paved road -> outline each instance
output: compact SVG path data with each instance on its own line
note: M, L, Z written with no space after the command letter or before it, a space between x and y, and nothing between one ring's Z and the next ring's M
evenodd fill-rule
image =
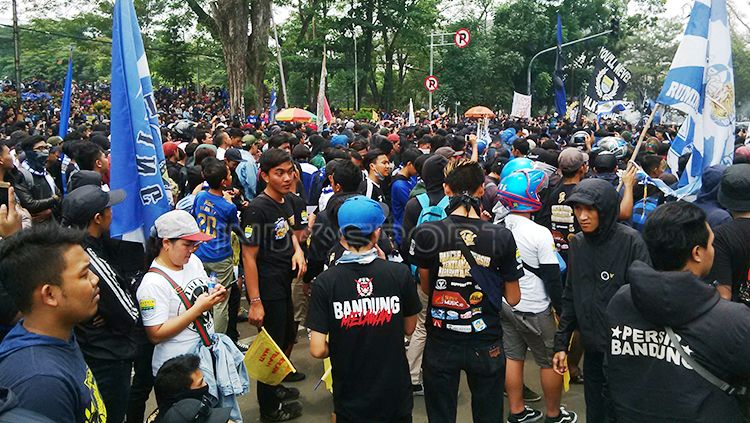
M326 423L330 421L333 408L331 396L322 385L317 390L313 390L318 379L322 374L322 360L313 359L309 353L309 345L305 332L300 330L298 343L295 347L291 358L298 370L304 372L308 377L303 381L287 385L298 388L301 392L301 401L304 407L304 415L294 422ZM569 410L580 412L579 422L585 423L583 391L582 385L571 385L570 391L563 394L563 402ZM245 422L257 422L259 414L256 397L255 383L252 383L250 392L246 396L238 398ZM462 377L458 402L457 423L471 423L470 393L465 378ZM526 384L537 392L541 392L538 369L532 360L527 360L525 371ZM427 423L423 397L415 397L413 417L414 423ZM245 341L250 341L256 330L246 323L240 323L240 332ZM544 410L542 401L530 405ZM152 399L148 406L149 411L155 406ZM507 413L507 400L505 407Z

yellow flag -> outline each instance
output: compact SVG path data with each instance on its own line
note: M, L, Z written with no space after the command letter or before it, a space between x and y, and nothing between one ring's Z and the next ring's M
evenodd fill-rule
M333 393L333 388L332 373L331 375L332 368L330 358L324 358L324 373L321 379L322 379L326 386L326 388L329 392Z
M255 339L245 355L244 361L249 375L253 378L266 384L274 386L280 384L286 375L296 370L284 353L270 336L263 327L261 331Z
M564 392L568 392L569 391L570 379L570 371L568 370L567 369L563 375L563 386Z
M373 109L372 112L372 121L374 122L378 122L379 120L378 115L375 109Z

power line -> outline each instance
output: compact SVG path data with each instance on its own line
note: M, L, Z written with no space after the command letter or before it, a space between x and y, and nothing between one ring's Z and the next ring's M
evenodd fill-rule
M45 35L54 36L77 40L102 44L111 45L111 41L97 39L95 38L67 34L29 28L18 26L18 30L37 33ZM205 57L223 59L223 56L215 55L172 50L152 47L149 47L144 50L169 54L173 54L189 56L201 56ZM4 24L0 24L1 27L12 28L12 25Z

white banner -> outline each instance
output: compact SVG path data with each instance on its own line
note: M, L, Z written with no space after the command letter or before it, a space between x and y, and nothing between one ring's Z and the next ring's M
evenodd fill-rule
M514 93L513 102L512 106L511 115L512 116L523 118L531 118L531 101L532 97L529 95L525 95L515 92Z

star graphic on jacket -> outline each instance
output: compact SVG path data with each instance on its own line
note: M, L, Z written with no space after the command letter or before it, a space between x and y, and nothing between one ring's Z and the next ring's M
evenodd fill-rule
M687 345L683 346L682 347L686 353L686 354L691 355L692 355L692 351L690 347Z
M619 328L619 326L616 327L611 329L612 331L612 336L619 339L622 332Z

